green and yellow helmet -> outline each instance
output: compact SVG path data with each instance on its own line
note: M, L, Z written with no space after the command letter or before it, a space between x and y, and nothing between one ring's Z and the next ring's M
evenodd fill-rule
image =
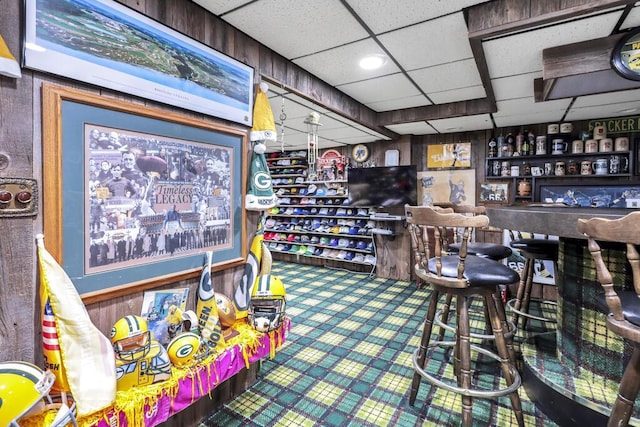
M260 275L256 278L252 291L248 315L249 323L257 330L263 332L274 330L280 327L284 321L286 314L286 290L282 281L277 277L270 274Z
M151 342L151 336L149 331L147 322L144 318L134 315L128 315L116 321L112 328L110 340L113 346L116 358L127 361L131 361L139 359L147 355L150 350Z

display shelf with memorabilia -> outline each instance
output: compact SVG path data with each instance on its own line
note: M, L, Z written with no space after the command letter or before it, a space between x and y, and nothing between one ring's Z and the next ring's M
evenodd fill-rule
M540 185L545 185L551 182L581 184L584 178L595 184L605 184L613 181L622 182L627 181L633 176L634 164L634 154L631 135L618 135L607 137L605 130L595 127L592 133L582 132L578 135L573 135L570 123L548 125L547 134L538 136L528 131L491 138L485 164L486 180L494 182L508 182L513 189L511 202L530 202L539 201L539 191Z
M334 178L326 180L318 180L313 177L305 177L304 172L295 170L299 165L306 164L306 158L301 158L304 152L284 152L269 156L268 162L278 200L278 205L268 211L265 223L265 242L275 258L296 262L337 266L358 271L369 271L375 268L376 262L373 231L378 225L369 217L376 212L373 208L365 207L351 208L348 204L347 182L342 163L333 158L326 158L326 167L319 167L320 176Z

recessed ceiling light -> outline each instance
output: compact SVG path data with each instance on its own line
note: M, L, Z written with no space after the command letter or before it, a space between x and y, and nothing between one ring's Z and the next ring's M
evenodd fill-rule
M386 57L383 55L370 55L361 59L359 63L360 67L364 69L369 70L377 69L383 66L386 62Z

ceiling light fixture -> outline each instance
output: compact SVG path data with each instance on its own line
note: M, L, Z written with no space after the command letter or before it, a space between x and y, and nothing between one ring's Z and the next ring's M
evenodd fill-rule
M365 57L360 60L359 64L361 68L368 70L372 70L377 69L383 66L386 62L387 58L383 55L370 55Z

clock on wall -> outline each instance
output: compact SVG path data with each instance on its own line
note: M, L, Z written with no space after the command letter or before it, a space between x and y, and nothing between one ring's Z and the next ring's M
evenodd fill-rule
M636 28L621 38L612 51L611 62L613 68L618 74L625 78L633 80L640 80L640 28Z
M369 149L366 145L362 144L357 144L353 146L352 151L352 157L354 161L359 162L363 162L367 160L369 156Z

